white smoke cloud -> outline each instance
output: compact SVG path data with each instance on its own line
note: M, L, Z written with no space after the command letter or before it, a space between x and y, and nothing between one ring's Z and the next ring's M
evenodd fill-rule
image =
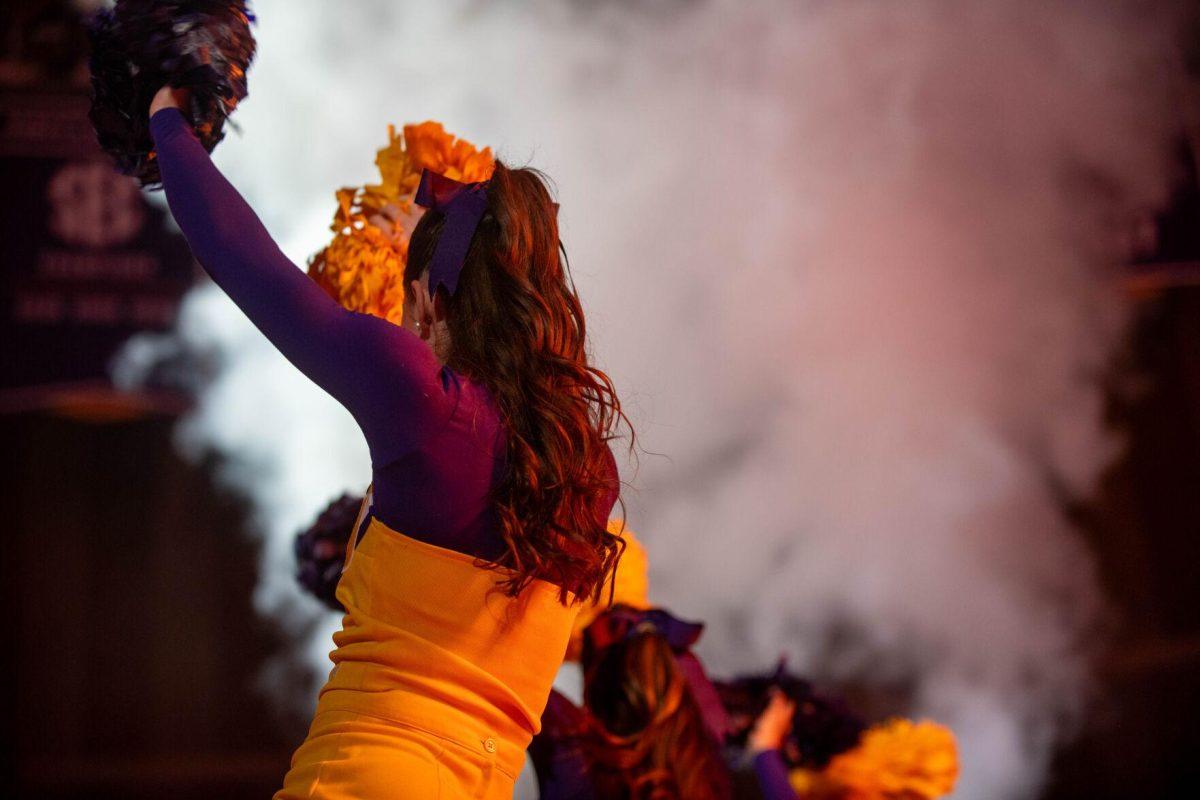
M929 714L956 729L963 761L958 798L1034 798L1058 740L1078 722L1088 690L1088 640L1104 609L1092 557L1061 511L1063 494L1086 495L1120 444L1102 425L1099 380L1128 315L1112 277L1121 239L1121 213L1163 199L1172 127L1171 6L1113 1L977 0L906 2L414 3L257 0L259 55L237 134L216 155L298 263L327 240L333 188L367 180L387 123L433 119L518 163L531 162L556 178L575 276L586 304L599 363L616 378L647 451L628 504L651 554L655 600L710 623L701 651L716 672L765 668L784 650L797 668L822 678L911 687L911 714ZM347 415L282 361L232 307L210 287L190 297L177 334L187 347L217 355L218 370L180 434L188 451L221 453L228 481L250 495L265 548L256 605L291 631L313 686L325 676L331 622L293 586L290 537L334 494L366 484L366 450ZM280 682L301 706L313 696Z

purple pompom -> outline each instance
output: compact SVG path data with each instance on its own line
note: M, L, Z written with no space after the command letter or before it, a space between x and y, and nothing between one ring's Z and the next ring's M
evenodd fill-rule
M739 746L744 745L753 723L766 707L772 688L778 688L796 704L791 731L784 741L782 752L789 766L821 769L836 755L857 745L866 726L865 721L850 709L839 696L816 691L811 683L788 672L781 666L774 674L738 676L731 680L714 682L718 693L734 727L729 740Z
M331 609L339 611L345 610L335 594L341 574L345 552L363 498L345 495L330 503L309 528L297 535L294 545L294 550L297 562L297 579L301 586Z
M226 120L240 101L248 95L246 75L256 49L249 27L251 19L244 0L118 0L114 8L97 13L91 25L92 108L89 115L102 148L112 155L120 172L134 176L146 187L162 182L149 131L148 109L156 91L165 85L191 90L188 115L202 144L209 153L223 137Z

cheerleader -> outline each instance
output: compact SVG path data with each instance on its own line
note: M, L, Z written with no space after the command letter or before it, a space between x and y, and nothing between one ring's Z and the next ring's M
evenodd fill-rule
M736 795L723 748L730 725L717 693L692 649L704 626L681 620L661 609L640 609L617 604L585 630L581 663L584 671L584 706L578 708L563 695L553 692L543 717L543 729L529 749L538 778L540 800L729 800ZM767 800L796 800L780 750L796 707L783 693L774 693L747 738L745 756L753 765L757 792Z
M618 496L619 480L608 443L623 414L610 380L587 362L584 314L561 257L554 203L539 172L497 164L489 181L464 185L426 171L416 200L427 209L410 240L402 325L344 310L284 256L248 205L214 166L180 109L187 107L184 93L164 86L151 105L150 126L168 204L200 264L284 356L349 410L367 438L374 480L348 546L337 598L347 611L331 657L335 666L319 697L317 713L276 798L509 798L564 654L580 602L595 600L618 559L621 541L605 524Z

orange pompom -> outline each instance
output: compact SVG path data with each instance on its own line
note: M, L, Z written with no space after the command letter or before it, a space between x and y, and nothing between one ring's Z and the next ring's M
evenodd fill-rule
M953 789L958 775L958 764L955 737L948 728L928 720L916 722L904 719L894 719L868 728L858 746L835 757L823 772L822 778L838 788L840 796L846 800L932 800L950 793Z
M416 125L404 125L402 135L397 135L393 125L388 128L388 144L378 151L375 160L381 182L357 188L344 188L335 193L339 204L331 227L335 238L310 260L308 274L333 298L350 311L368 313L399 324L404 298L403 274L408 252L408 242L420 214L412 202L424 168L459 181L472 182L489 179L495 164L490 148L481 149L446 132L440 123L429 121Z

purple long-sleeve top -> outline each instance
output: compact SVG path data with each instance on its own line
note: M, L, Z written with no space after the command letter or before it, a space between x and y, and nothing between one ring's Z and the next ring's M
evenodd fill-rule
M169 206L201 266L287 360L349 410L364 434L371 457L374 487L373 514L389 527L423 541L493 561L505 551L489 493L505 470L506 435L500 412L486 387L440 364L429 346L413 333L378 317L345 310L286 257L248 204L215 167L182 114L174 108L155 112L150 123ZM597 507L599 519L606 519L616 499L616 491ZM613 462L613 487L618 486Z

